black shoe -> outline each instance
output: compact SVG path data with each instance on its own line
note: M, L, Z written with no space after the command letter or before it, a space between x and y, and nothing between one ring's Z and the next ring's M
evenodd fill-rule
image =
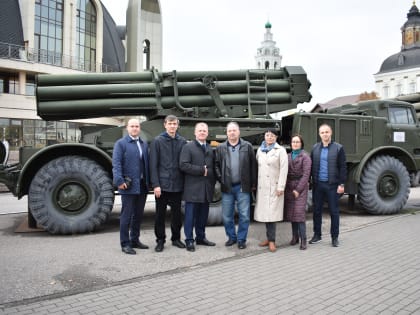
M178 240L174 240L173 242L172 240L172 245L182 249L186 247L184 243L182 241Z
M335 247L339 247L339 242L337 237L333 238L332 239L332 246Z
M237 241L232 239L227 239L229 240L225 242L225 246L230 246L234 245Z
M189 243L186 243L186 247L187 251L193 252L195 251L195 247L193 242Z
M314 235L310 241L309 240L309 244L315 244L320 242L322 238L320 238L322 237L315 234Z
M241 249L245 249L247 247L246 242L247 241L238 241L238 248Z
M208 240L208 239L205 238L201 240L196 240L196 244L199 245L211 246L215 246L216 245L215 243Z
M158 240L155 249L156 252L162 252L164 248L164 241L162 240Z
M149 249L149 246L148 246L144 244L139 241L135 241L137 242L131 242L131 247L135 248L144 249Z
M122 252L124 252L126 254L135 255L136 253L136 252L132 247L128 246L124 246L123 248L122 246Z

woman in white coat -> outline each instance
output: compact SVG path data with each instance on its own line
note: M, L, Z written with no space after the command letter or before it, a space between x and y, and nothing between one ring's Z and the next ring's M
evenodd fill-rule
M266 226L266 233L267 239L261 242L258 246L267 246L271 252L276 251L275 239L276 235L276 222L283 220L284 194L288 170L288 158L286 150L277 143L277 131L274 129L268 129L264 135L264 140L257 152L256 157L258 164L258 184L255 211L254 212L254 220L261 222L265 222Z

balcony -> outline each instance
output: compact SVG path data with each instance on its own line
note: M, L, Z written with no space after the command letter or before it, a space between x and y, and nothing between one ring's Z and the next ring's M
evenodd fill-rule
M2 42L0 42L0 58L5 59L34 63L43 64L86 72L114 72L115 70L112 66L100 63L94 63L86 62L82 59L67 55L45 50L39 50Z

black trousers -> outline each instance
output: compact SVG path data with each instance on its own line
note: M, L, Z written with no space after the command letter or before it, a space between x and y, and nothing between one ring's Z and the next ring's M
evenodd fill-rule
M155 226L155 233L157 241L161 240L165 241L166 237L165 228L165 220L167 207L169 204L171 211L171 241L180 240L180 232L182 225L181 203L182 199L182 192L170 192L162 191L160 198L155 198L156 203Z

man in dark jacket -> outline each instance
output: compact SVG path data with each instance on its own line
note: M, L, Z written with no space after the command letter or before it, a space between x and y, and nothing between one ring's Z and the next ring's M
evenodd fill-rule
M118 190L121 196L122 205L120 217L120 240L122 251L127 254L137 254L133 248L147 249L148 246L140 242L139 238L140 234L140 227L144 211L145 204L149 183L148 160L148 147L147 142L143 141L139 136L141 130L139 120L135 119L130 119L127 124L127 135L116 142L113 153L113 177L114 185L118 187Z
M209 205L213 196L215 181L213 163L213 151L209 145L207 145L206 140L208 136L208 125L202 122L195 125L195 135L196 139L186 144L182 149L180 157L180 169L185 173L183 199L185 202L184 231L186 239L186 247L188 251L195 251L193 232L195 227L196 239L196 245L215 246L215 243L210 241L206 238L205 229L209 212Z
M228 239L224 245L231 246L238 242L238 248L242 249L246 248L246 242L250 219L250 214L251 192L256 190L257 173L256 170L256 161L254 149L250 143L240 138L240 134L239 125L235 122L230 122L227 126L227 140L218 146L216 150L215 165L216 178L220 181L222 189L222 203L223 221ZM236 202L239 215L239 220L238 229L236 233L234 220L235 206Z
M312 245L321 241L322 210L323 210L324 201L327 200L331 218L331 226L330 230L332 241L332 247L339 247L338 235L339 237L339 196L344 193L344 184L347 177L346 162L346 158L344 150L341 144L332 141L332 128L327 124L322 124L319 128L319 135L322 140L314 145L311 152L312 166L313 195L314 209L313 213L314 235L309 242Z
M155 231L157 245L154 251L159 252L163 251L166 238L165 229L165 219L167 206L170 205L171 209L171 235L172 245L181 248L185 248L185 244L180 239L180 232L182 225L181 203L184 182L182 173L179 167L179 158L182 147L186 144L186 140L176 132L179 126L179 121L177 117L173 115L168 115L164 121L165 132L156 137L151 144L150 153L150 168L151 184L153 188L156 202Z

